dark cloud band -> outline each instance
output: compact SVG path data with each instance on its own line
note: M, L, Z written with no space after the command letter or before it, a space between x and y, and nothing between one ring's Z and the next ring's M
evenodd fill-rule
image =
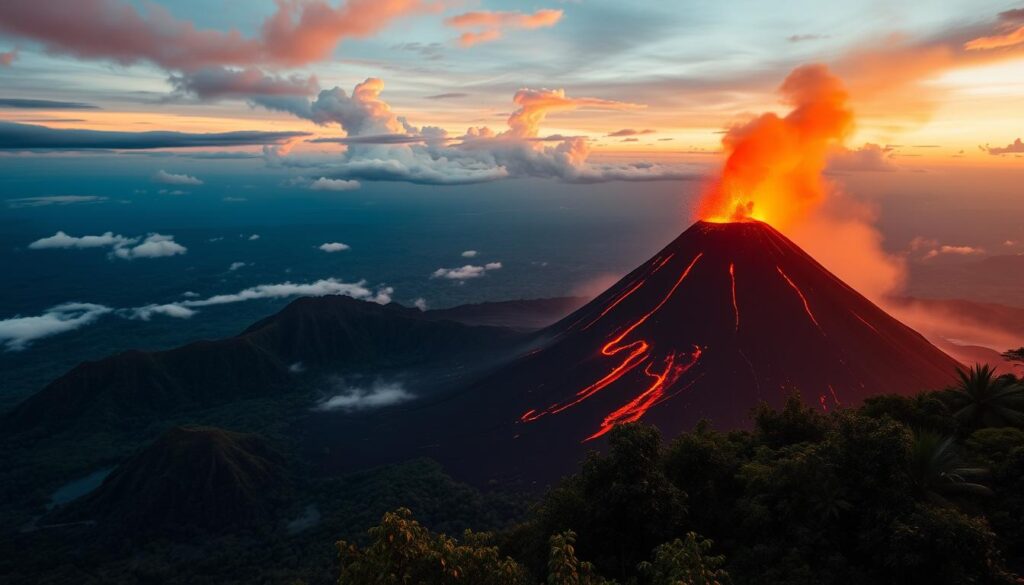
M277 132L243 131L220 133L188 133L168 131L131 132L72 129L57 129L41 126L0 121L0 149L10 150L57 149L71 150L82 149L120 149L133 150L165 148L212 147L275 144L310 135L304 132Z

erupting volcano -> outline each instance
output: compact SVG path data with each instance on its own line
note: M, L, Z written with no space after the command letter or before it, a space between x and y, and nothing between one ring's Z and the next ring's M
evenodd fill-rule
M549 479L567 471L589 445L619 424L641 420L657 425L668 437L687 430L704 417L723 429L749 426L751 409L762 401L779 408L794 391L822 411L858 404L870 396L883 393L909 394L947 386L953 380L958 363L836 277L787 238L766 223L748 220L728 223L697 222L664 249L591 302L539 334L535 347L472 385L431 404L414 404L405 412L346 422L346 442L370 437L392 459L407 458L410 452L437 458L464 477L486 480L504 475ZM350 448L341 455L347 467L366 455ZM357 463L380 462L375 456Z
M860 403L865 397L884 392L911 392L942 387L950 381L957 365L952 359L838 279L779 232L763 222L748 220L729 223L699 222L601 296L556 326L555 341L517 367L520 374L533 370L539 383L525 392L533 404L519 418L524 428L547 420L553 426L576 410L587 426L579 438L583 441L601 436L617 424L649 418L671 434L685 429L704 416L724 426L742 425L751 407L763 400L778 406L794 390L824 409Z
M908 394L945 387L953 380L958 364L912 329L908 328L849 286L777 230L823 220L822 205L830 191L822 176L829 150L840 145L854 123L842 82L821 65L797 68L781 86L782 96L793 108L785 117L767 113L729 131L722 142L728 155L720 177L710 185L698 208L698 221L664 249L584 307L542 332L529 352L467 388L383 424L402 442L412 436L421 451L481 478L512 473L537 477L565 471L565 466L577 460L584 445L603 436L617 425L640 420L653 423L670 437L689 429L703 417L726 429L749 425L750 410L763 401L777 408L794 392L824 411L858 403L881 392ZM817 247L848 246L847 241L828 241ZM868 254L871 250L855 246L857 253Z

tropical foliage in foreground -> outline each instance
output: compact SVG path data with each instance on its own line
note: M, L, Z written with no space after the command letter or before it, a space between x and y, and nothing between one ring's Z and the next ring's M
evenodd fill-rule
M591 455L576 473L548 492L523 523L498 534L466 533L459 541L421 527L405 509L386 515L364 548L341 542L341 584L496 583L702 585L749 584L808 585L824 583L863 584L1014 584L1024 550L1024 430L1019 424L1022 409L1014 399L1020 383L981 368L962 373L959 388L912 397L880 396L858 409L825 413L806 407L794 396L781 411L757 408L753 431L722 433L704 424L666 444L654 428L640 425L617 426L606 455Z

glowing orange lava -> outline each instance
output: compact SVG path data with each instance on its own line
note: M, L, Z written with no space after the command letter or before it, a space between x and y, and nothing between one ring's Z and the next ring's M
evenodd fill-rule
M779 273L796 293L799 297L803 305L805 312L817 328L825 334L811 309L806 297L798 286L778 265L776 268Z
M593 320L582 328L582 330L586 330L598 322L603 317L636 291L645 283L646 279L640 279L636 284L618 297L608 306Z
M786 79L780 88L783 99L794 108L784 118L772 113L764 114L744 125L731 128L723 139L723 149L728 155L719 178L711 184L698 205L697 216L703 220L718 223L757 220L768 223L781 230L803 219L818 207L825 197L826 189L822 176L829 148L845 139L852 129L853 115L847 104L847 94L841 81L820 64L796 68Z
M665 359L665 368L659 373L652 372L650 363L645 367L644 374L654 379L651 385L643 392L627 404L609 414L602 422L599 430L584 440L589 441L605 434L618 424L633 422L640 419L649 409L664 399L667 391L683 374L696 364L700 357L702 352L699 347L695 347L688 362L679 366L675 362L677 356L674 352L669 354Z
M651 346L645 339L637 339L627 343L626 339L666 304L702 257L704 253L698 253L658 304L605 344L599 353L609 357L628 352L625 358L611 369L602 378L578 391L572 401L556 403L541 411L532 408L520 417L520 422L532 422L546 415L559 413L581 403L615 382L651 357ZM597 433L585 440L589 440L602 435L616 424L639 419L651 407L659 401L669 387L700 358L700 349L695 347L690 361L684 367L675 365L676 356L673 351L666 359L667 365L662 373L656 375L650 371L650 362L645 369L645 374L655 378L655 382L637 397L608 416ZM598 319L607 314L616 305L642 285L643 280L611 303L601 314ZM669 257L656 266L655 272L668 262Z
M738 334L740 323L740 314L738 305L736 289L735 268L734 262L729 264L729 272L731 283L732 301L735 317L735 330Z

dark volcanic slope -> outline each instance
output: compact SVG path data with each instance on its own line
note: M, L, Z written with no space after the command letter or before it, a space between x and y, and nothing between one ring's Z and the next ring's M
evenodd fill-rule
M384 306L340 296L296 299L279 313L257 323L238 336L222 340L198 342L164 352L127 351L101 360L80 364L19 405L4 418L6 431L65 428L79 420L106 421L121 425L126 419L159 417L187 409L223 404L236 400L270 395L287 390L296 380L288 367L298 362L311 369L411 367L420 364L476 363L482 354L512 345L520 336L506 329L468 325L426 317L421 311L392 304Z
M153 444L115 470L95 492L56 514L55 521L95 520L101 527L131 533L164 534L190 530L222 531L263 522L274 515L274 508L286 488L282 458L255 435L237 433L211 427L180 427L169 430Z
M724 428L746 425L750 409L761 401L779 406L793 390L822 409L859 404L865 397L882 392L908 393L942 387L951 381L958 364L911 329L898 322L841 281L770 226L759 222L719 224L699 222L605 293L546 331L549 340L543 348L501 369L452 400L412 412L406 420L374 422L387 428L383 443L395 442L396 455L406 448L395 437L412 437L415 445L434 445L428 453L480 478L518 469L537 476L530 469L575 461L583 441L601 436L616 424L642 419L657 424L667 435L675 435L705 417Z
M557 298L503 301L468 304L445 309L427 310L423 316L432 319L446 319L466 324L505 327L522 331L542 329L560 320L589 301L587 297L559 297Z

